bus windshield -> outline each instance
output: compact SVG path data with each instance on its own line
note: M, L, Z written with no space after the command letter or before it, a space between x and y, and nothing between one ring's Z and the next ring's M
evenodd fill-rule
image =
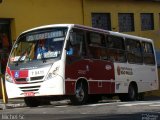
M12 63L27 62L35 60L43 60L52 59L56 58L61 57L62 50L64 41L66 36L67 30L67 28L62 27L60 28L46 29L29 32L21 35L18 39L13 47L13 48L9 61L10 65Z

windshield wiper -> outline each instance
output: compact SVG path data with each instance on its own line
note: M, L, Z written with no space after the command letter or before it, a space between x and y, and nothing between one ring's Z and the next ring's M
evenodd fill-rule
M30 46L26 49L25 50L20 56L15 64L15 66L18 66L18 64L21 60L24 55L27 51L28 49L29 51Z
M15 64L15 66L18 66L18 62L19 63L21 59L24 55L26 52L25 50L20 56Z

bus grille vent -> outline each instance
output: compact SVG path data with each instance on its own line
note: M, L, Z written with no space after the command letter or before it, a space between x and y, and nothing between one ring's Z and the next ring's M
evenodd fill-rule
M16 80L17 84L21 84L22 82L22 84L33 83L39 83L43 82L43 80L44 76L39 76L37 77L24 78L17 78Z
M20 89L24 92L34 91L35 92L39 90L40 86L31 86L27 87L20 87Z
M44 76L39 76L37 77L32 77L31 76L30 81L33 81L42 80Z

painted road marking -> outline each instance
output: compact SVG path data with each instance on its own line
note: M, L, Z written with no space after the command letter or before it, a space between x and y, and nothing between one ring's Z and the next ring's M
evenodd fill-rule
M115 105L120 107L127 106L125 107L136 106L147 106L145 105L152 106L160 106L160 101L133 101L131 102L114 102L100 103L91 104L83 105L81 106L92 107L98 106L111 105ZM63 108L68 107L73 105L60 105L56 106L55 104L55 107L59 108Z
M83 105L84 106L94 106L92 107L96 106L100 106L107 105L116 104L120 102L113 102L111 103L99 103L95 104Z
M60 108L67 107L70 105L65 105L63 106L54 106Z
M124 106L128 107L133 106L142 106L146 105L151 106L160 106L160 101L137 101L133 102L119 102L105 103L99 103L95 104L83 105L84 106L89 106L93 107L97 106L110 105L114 105L114 104L118 106L121 106L119 107ZM121 104L119 105L116 104Z
M155 107L160 107L160 104L156 104L154 105L150 105L148 106Z
M140 101L142 102L137 102L129 103L118 105L119 106L136 106L139 105L137 106L142 105L151 105L160 104L160 101Z
M120 106L130 106L143 105L149 105L153 103L133 103L135 104L130 103L132 104L127 104L117 105Z

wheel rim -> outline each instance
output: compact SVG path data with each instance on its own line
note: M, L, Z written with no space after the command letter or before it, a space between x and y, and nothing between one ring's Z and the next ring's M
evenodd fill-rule
M85 94L83 89L81 85L80 87L77 88L76 92L76 96L78 100L79 101L83 101Z

